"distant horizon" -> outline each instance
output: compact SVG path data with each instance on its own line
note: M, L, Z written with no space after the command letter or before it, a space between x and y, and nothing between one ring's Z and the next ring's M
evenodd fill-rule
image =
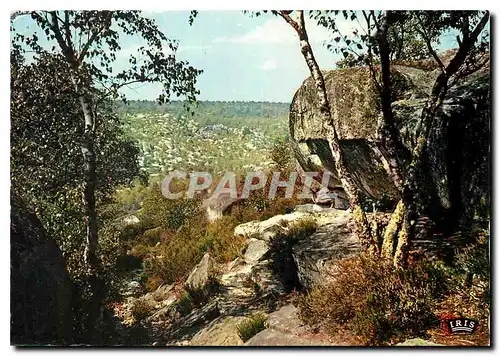
M278 104L285 104L290 105L292 101L288 102L275 101L255 100L197 100L192 103L202 102L225 103L240 103L238 102L247 103L257 103ZM167 105L171 103L179 103L189 102L186 100L171 100L167 103L163 104L158 103L155 99L125 99L129 102L151 102L155 103L159 105ZM120 99L116 99L115 102L124 102Z

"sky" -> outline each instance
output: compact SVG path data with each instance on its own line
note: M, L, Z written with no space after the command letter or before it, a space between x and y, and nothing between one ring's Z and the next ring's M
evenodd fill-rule
M188 21L189 11L143 11L144 15L156 20L160 28L168 37L179 41L177 58L186 61L203 72L198 79L197 87L200 91L199 100L238 101L261 101L290 102L295 92L309 75L308 69L300 52L298 37L294 31L282 18L267 14L257 17L238 11L200 11L191 27ZM326 48L326 44L331 37L330 33L306 17L306 24L311 44L320 67L324 69L333 69L340 58L339 54L334 54ZM129 100L154 100L161 92L160 86L155 84L138 84L122 90ZM121 52L118 52L117 67L127 66L129 53L134 53L142 43L138 35L123 38ZM28 15L15 20L14 28L28 32L33 30L33 23ZM342 18L337 24L344 34L353 29L355 24ZM448 36L441 44L442 49L454 47L454 36Z

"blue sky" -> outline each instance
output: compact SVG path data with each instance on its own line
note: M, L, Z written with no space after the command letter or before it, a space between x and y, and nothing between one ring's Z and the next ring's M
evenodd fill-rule
M212 100L275 101L290 102L295 91L308 75L308 70L300 53L298 40L293 30L280 18L269 15L253 17L240 11L206 11L199 14L191 27L188 23L188 12L179 12L147 13L147 15L156 19L161 28L169 37L179 39L178 57L205 71L199 78L198 85L201 100ZM315 26L311 38L319 64L325 68L334 68L335 58L322 44L329 34ZM131 98L154 98L156 91L153 85L143 86L135 92L130 90L124 92Z
M300 53L298 39L293 29L280 18L267 14L257 17L252 17L239 11L201 11L191 27L188 22L189 11L173 11L159 12L145 11L144 15L155 19L166 35L170 38L179 40L178 58L189 61L193 66L204 71L199 78L197 86L200 92L199 100L246 101L271 101L290 102L294 93L309 74L307 67ZM326 49L325 43L331 37L327 31L306 18L310 41L321 69L332 69L340 58ZM160 92L159 84L141 84L123 90L129 99L145 99L154 100ZM130 36L122 40L122 51L118 54L117 67L125 66L130 53L135 52L142 43L139 37ZM20 18L14 24L15 28L27 32L32 31L33 27L30 17ZM441 47L445 49L455 46L454 36L447 36ZM345 33L352 29L353 23L342 20L337 24Z

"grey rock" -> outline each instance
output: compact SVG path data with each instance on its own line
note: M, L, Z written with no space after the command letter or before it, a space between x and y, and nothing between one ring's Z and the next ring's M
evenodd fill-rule
M240 235L249 238L254 238L268 241L279 233L282 232L286 232L286 224L299 220L309 215L309 214L302 212L292 212L294 213L273 216L272 218L262 221L253 221L235 226L234 235Z
M222 217L224 212L225 212L229 209L235 204L244 199L231 197L229 193L225 193L217 194L213 193L209 198L205 199L202 203L202 208L206 210L207 217L209 221L213 221L217 219Z
M185 283L185 288L189 290L198 290L203 288L209 280L213 273L214 265L215 263L212 257L207 253L206 253L196 267L192 270L187 279Z
M486 69L461 82L449 91L441 109L438 113L429 138L429 163L431 179L435 190L428 190L430 213L435 220L451 209L456 209L463 219L473 217L475 209L482 202L489 204L488 163L490 159L490 72ZM349 170L358 188L369 197L379 198L385 195L397 199L400 195L383 167L387 164L387 154L377 137L377 128L380 115L376 104L377 96L367 67L360 67L337 70L324 71L325 82L335 127L340 138L340 143ZM319 113L319 104L312 78L308 78L297 91L292 102L289 116L290 120L291 143L297 160L304 171L329 171L332 176L329 188L340 186L341 182L336 175L335 163L326 139L332 130ZM408 164L408 156L417 136L419 118L438 72L404 66L392 66L395 91L393 109L405 147L400 152L403 166Z
M142 292L142 288L141 284L137 281L132 281L128 283L126 287L127 288L123 293L125 296L138 294Z
M358 237L350 230L350 216L346 214L340 214L331 219L329 223L319 227L317 231L311 235L301 240L292 248L293 252L293 257L297 268L299 280L304 287L310 288L316 284L326 282L331 276L331 269L332 263L341 259L355 255L359 253L361 249L360 243Z
M294 210L294 211L301 212L308 212L306 213L315 212L319 212L324 210L325 209L321 206L316 204L303 204L301 205L297 205Z
M70 342L72 325L71 314L72 287L62 254L54 239L46 234L41 223L35 215L25 208L19 198L13 196L11 200L11 223L10 227L11 255L11 296L11 343L16 345L53 344L59 345Z
M249 239L247 247L244 256L245 261L258 261L262 259L269 250L269 246L268 245L265 241L253 238Z
M433 346L446 346L444 345L435 343L419 338L412 338L414 339L409 339L404 341L404 342L396 344L395 346L411 347L420 346L426 347Z
M276 330L270 329L265 329L258 333L249 340L243 345L248 346L258 347L262 346L266 347L271 346L287 346L285 347L294 346L334 346L323 340L318 340L301 337L291 334L284 333Z
M266 323L266 329L258 333L245 343L245 346L333 346L330 341L321 336L315 334L298 318L297 309L293 304L288 304L269 314Z
M238 325L247 318L240 316L229 316L227 317L220 317L214 320L194 335L192 339L189 342L189 346L236 346L243 345L243 342L238 334Z

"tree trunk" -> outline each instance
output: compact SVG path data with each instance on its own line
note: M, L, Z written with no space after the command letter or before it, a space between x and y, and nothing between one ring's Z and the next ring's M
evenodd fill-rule
M96 335L94 335L95 327L100 316L102 301L104 297L104 282L100 276L100 261L97 254L98 244L98 229L96 205L95 193L97 181L96 170L96 159L94 146L95 140L95 117L92 107L92 100L86 92L86 88L82 88L77 77L77 69L74 69L74 73L72 78L75 91L79 96L79 100L84 118L84 124L85 126L81 145L81 149L83 157L84 185L83 200L86 218L86 235L84 255L84 259L88 281L91 292L91 298L88 304L88 317L85 323L85 340L90 343Z
M80 102L84 116L85 124L85 128L82 143L82 152L84 160L84 176L85 180L84 193L85 212L87 217L87 228L85 252L84 258L90 272L96 270L98 265L97 251L98 241L98 232L95 193L96 185L96 161L94 149L94 132L95 122L94 117L89 100L84 95L80 95Z
M378 35L381 63L383 87L381 95L381 100L383 115L383 121L380 126L381 140L389 154L389 172L395 184L401 191L401 197L384 234L384 240L382 250L384 255L388 256L395 244L397 246L394 252L394 264L401 267L405 265L410 247L415 234L415 225L418 214L422 209L422 200L420 196L421 192L419 187L423 185L421 171L423 158L427 148L428 140L433 120L442 104L447 93L449 79L456 74L465 61L471 49L488 20L489 16L487 12L479 22L473 32L469 35L464 34L464 38L457 53L435 81L431 94L423 110L419 124L420 128L416 145L413 150L411 162L407 170L404 183L403 182L400 168L393 166L393 162L397 162L397 148L401 144L395 125L391 105L390 72L390 64L389 51L387 43L387 30L389 11L382 20ZM429 42L428 47L436 59L437 55ZM396 233L398 237L397 244L395 243Z
M331 113L330 104L328 98L323 75L316 61L309 42L302 11L298 11L299 21L291 23L293 20L285 18L294 28L299 36L301 52L309 69L316 86L316 90L320 105L320 111L326 122L331 126L331 131L327 138L335 163L337 174L344 188L350 199L350 206L354 216L358 230L357 232L362 242L370 251L377 251L377 245L371 228L365 213L361 206L361 197L355 183L348 172L344 157Z
M399 136L399 132L396 126L392 109L392 88L390 66L390 51L387 39L389 17L391 12L387 11L381 22L377 35L380 57L382 83L380 95L380 100L382 112L382 119L378 129L378 136L381 143L384 147L388 154L386 171L396 187L401 192L404 180L400 164L399 154L404 151L404 146L401 141ZM369 65L373 66L373 62Z

